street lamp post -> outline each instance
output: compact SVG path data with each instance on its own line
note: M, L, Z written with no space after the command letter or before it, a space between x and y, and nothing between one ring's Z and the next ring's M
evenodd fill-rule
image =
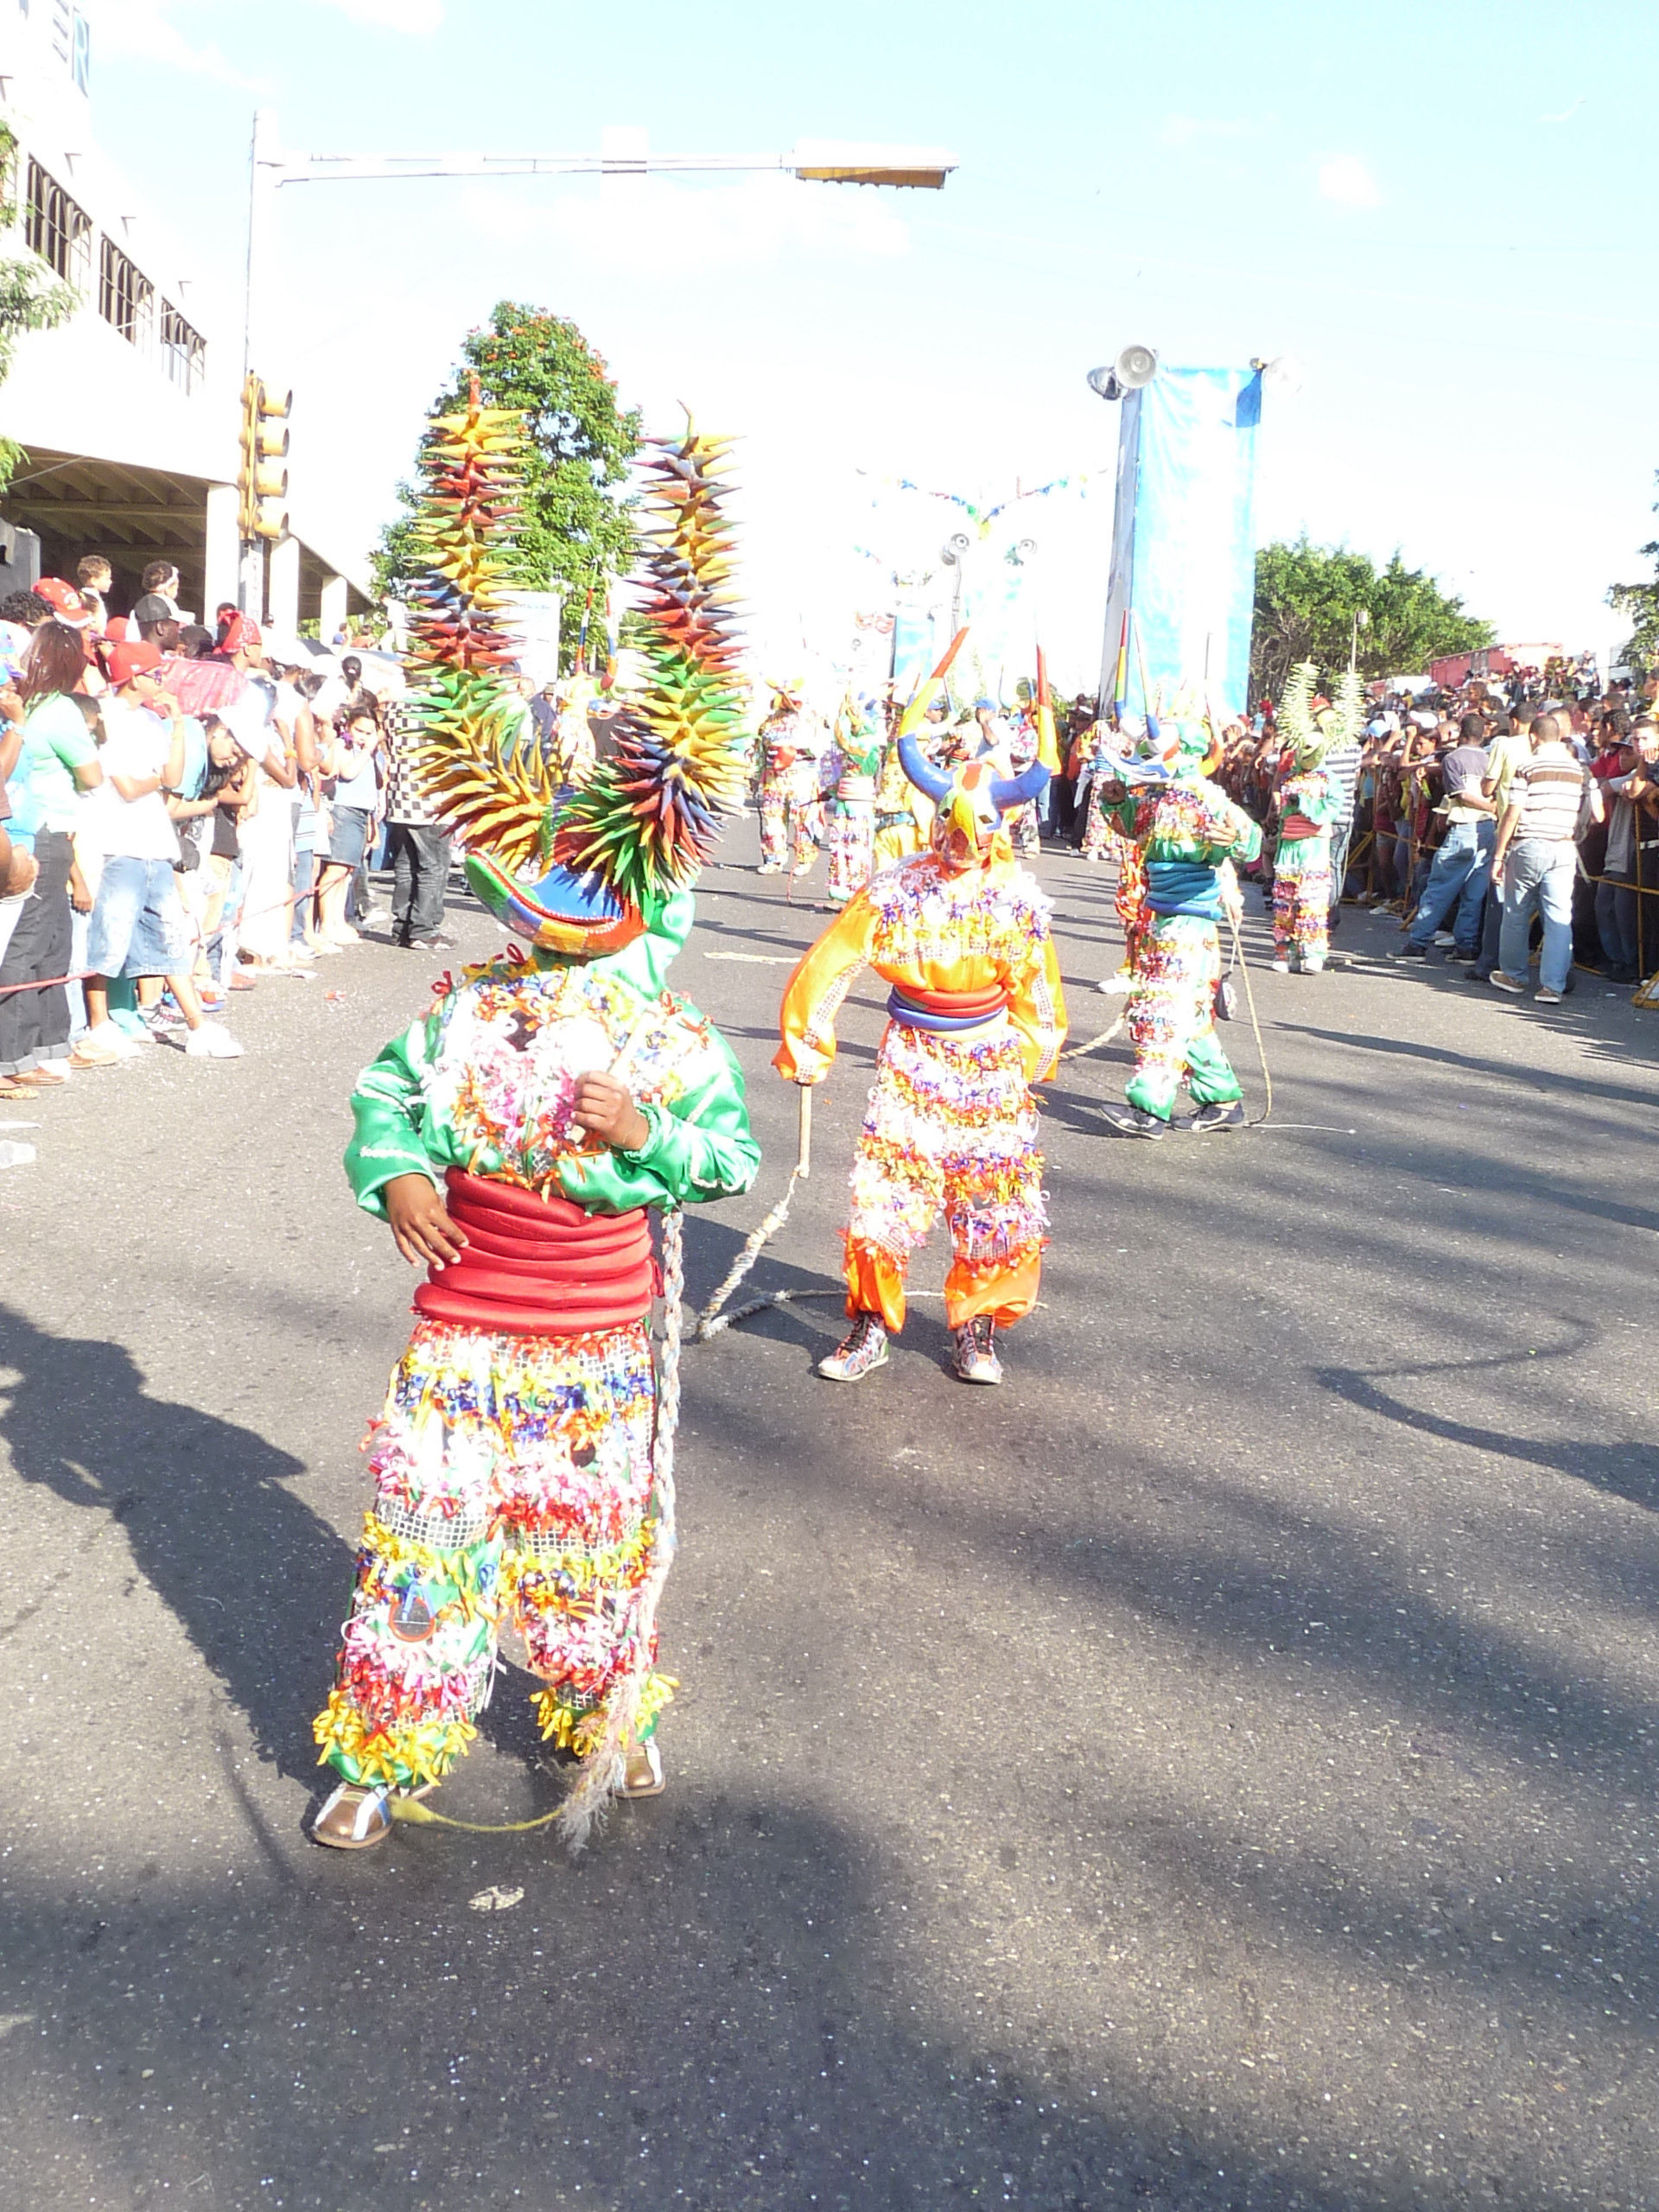
M277 195L284 186L321 181L384 181L405 178L488 178L540 175L636 175L650 173L785 174L803 181L861 184L889 188L941 189L958 163L954 154L934 148L807 139L787 153L750 155L659 155L649 151L642 133L617 133L615 149L579 153L379 155L298 153L281 148L275 111L261 108L254 115L251 161L251 198L245 298L245 378L264 362L268 279L276 238ZM263 584L263 552L258 540L243 543L240 595L245 610L258 613Z

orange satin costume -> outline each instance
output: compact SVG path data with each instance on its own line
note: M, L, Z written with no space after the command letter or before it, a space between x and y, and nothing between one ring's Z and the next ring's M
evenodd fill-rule
M983 1313L1006 1326L1032 1310L1038 1291L1046 1225L1032 1083L1052 1072L1066 1030L1063 992L1045 893L1008 855L1004 836L988 864L953 874L929 851L880 872L851 901L798 965L786 987L780 1014L781 1046L772 1063L785 1078L815 1085L830 1071L836 1052L835 1020L860 969L868 964L892 988L888 1020L855 1160L844 1265L849 1313L877 1312L890 1332L903 1327L907 1261L943 1211L955 1251L945 1286L946 1322L953 1329Z

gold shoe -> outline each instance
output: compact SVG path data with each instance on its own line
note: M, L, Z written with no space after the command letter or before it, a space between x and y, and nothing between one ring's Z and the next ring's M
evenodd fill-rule
M660 1754L653 1738L632 1746L627 1753L623 1782L619 1795L630 1799L648 1798L662 1794L666 1785Z

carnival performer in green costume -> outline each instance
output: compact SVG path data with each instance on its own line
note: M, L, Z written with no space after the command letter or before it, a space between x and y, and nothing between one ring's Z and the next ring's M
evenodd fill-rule
M1328 954L1330 915L1334 900L1331 873L1332 829L1345 805L1342 790L1323 765L1327 753L1358 733L1363 710L1363 688L1358 675L1351 671L1342 680L1337 704L1314 696L1316 664L1307 661L1293 671L1281 706L1280 722L1289 741L1293 760L1274 798L1280 817L1280 834L1274 858L1273 924L1275 970L1287 974L1294 966L1309 974L1323 970Z
M759 1165L735 1059L708 1020L664 987L666 969L693 921L689 882L744 788L745 742L721 584L728 548L719 515L718 448L690 434L658 459L645 689L620 709L617 750L578 794L556 790L539 747L526 742L502 668L512 650L500 622L499 542L521 432L518 418L478 406L440 421L428 446L429 582L421 600L412 662L425 737L416 772L439 814L464 839L472 887L530 945L463 974L359 1079L346 1169L359 1205L388 1223L404 1257L429 1269L415 1298L415 1328L368 1444L374 1488L333 1693L315 1726L317 1742L340 1779L310 1827L319 1843L369 1848L390 1834L393 1796L425 1794L465 1751L490 1690L502 1626L516 1620L542 1685L534 1700L543 1736L584 1762L559 1819L574 1847L613 1794L652 1796L664 1786L654 1726L674 1687L656 1668L655 1605L674 1543L671 1496L653 1448L658 1395L648 1320L657 1276L648 1217L747 1189Z
M1240 1084L1214 1033L1214 998L1221 971L1218 926L1238 893L1230 862L1255 860L1262 842L1259 826L1207 779L1211 734L1203 721L1148 720L1148 738L1135 754L1115 753L1105 766L1102 804L1110 823L1141 851L1145 870L1145 925L1138 938L1126 1014L1137 1061L1122 1106L1107 1104L1104 1116L1116 1134L1160 1139L1171 1128L1179 1085L1186 1081L1194 1111L1177 1126L1198 1133L1241 1126L1244 1118Z
M831 907L842 907L869 880L874 866L875 798L883 760L879 709L874 700L849 695L838 716L828 772L835 780L827 809L827 899Z

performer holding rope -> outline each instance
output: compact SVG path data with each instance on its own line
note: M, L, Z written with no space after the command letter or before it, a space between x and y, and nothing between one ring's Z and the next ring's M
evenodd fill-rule
M888 1334L903 1328L908 1259L943 1209L955 1251L944 1292L957 1376L968 1383L995 1384L1001 1378L994 1332L1027 1315L1036 1303L1046 1222L1032 1083L1052 1071L1065 1033L1064 999L1045 893L1013 858L1002 817L1039 795L1049 773L1039 761L1010 779L981 759L950 772L932 766L908 730L899 739L906 772L937 804L931 849L875 876L804 957L785 988L777 1067L786 1078L810 1086L823 1080L835 1059L835 1018L860 967L868 963L891 987L888 1022L855 1161L843 1268L851 1332L817 1369L829 1380L857 1382L887 1361ZM906 721L919 721L925 701L907 709Z
M426 451L434 578L423 594L412 655L425 735L417 772L438 812L465 839L472 887L533 947L470 970L359 1078L347 1170L360 1205L387 1221L405 1258L428 1266L411 1338L369 1444L375 1486L335 1685L315 1734L340 1780L311 1826L316 1841L343 1849L371 1848L390 1834L396 1798L424 1796L470 1745L495 1671L500 1628L516 1618L543 1685L534 1701L543 1735L582 1762L558 1821L574 1849L613 1795L654 1796L664 1783L653 1731L674 1685L656 1670L655 1605L673 1551L672 1432L678 1360L677 1224L665 1238L671 1297L660 1402L647 1326L655 1277L647 1215L747 1190L759 1166L736 1060L705 1018L664 987L666 968L692 925L690 881L744 788L742 715L721 584L730 550L719 514L716 446L691 434L657 459L645 692L618 715L616 750L577 795L556 791L539 749L515 743L493 524L510 495L520 418L478 405L437 423Z
M1138 753L1115 753L1102 780L1102 804L1116 826L1140 849L1145 872L1144 919L1137 939L1127 1016L1137 1062L1122 1104L1103 1109L1109 1126L1121 1135L1156 1139L1167 1135L1182 1079L1190 1088L1194 1110L1177 1126L1196 1134L1244 1126L1242 1087L1215 1033L1214 1003L1221 973L1218 923L1237 911L1238 888L1230 861L1255 859L1262 844L1260 827L1207 779L1213 740L1205 721L1149 717L1148 734Z

